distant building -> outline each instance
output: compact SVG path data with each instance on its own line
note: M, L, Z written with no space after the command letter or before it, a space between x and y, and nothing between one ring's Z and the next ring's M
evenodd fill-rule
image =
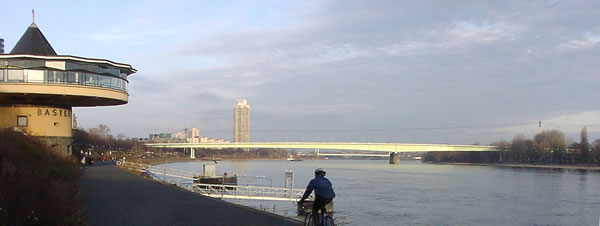
M230 141L227 141L223 139L214 138L206 137L201 137L200 139L200 143L230 143Z
M152 140L170 139L171 139L171 134L169 133L159 133L157 134L149 134L149 139Z
M200 143L200 130L197 128L192 128L188 129L185 129L186 138L186 142L189 143Z
M247 100L243 99L238 99L236 104L233 108L233 142L249 142L249 119L250 107L247 103Z
M131 138L131 140L139 142L149 142L149 138Z
M184 140L186 139L186 135L185 132L178 132L174 134L174 138L178 140Z

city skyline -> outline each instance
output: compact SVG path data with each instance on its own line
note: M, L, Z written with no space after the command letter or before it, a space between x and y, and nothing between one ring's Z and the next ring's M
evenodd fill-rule
M600 107L595 104L600 94L594 91L599 78L595 60L600 53L600 33L596 13L600 6L596 1L554 1L550 2L490 1L419 2L381 1L374 3L360 1L212 2L157 1L119 2L119 8L110 7L114 2L92 7L84 2L12 2L5 3L7 21L0 21L0 35L5 41L5 50L11 50L31 20L31 9L35 8L36 20L57 52L70 55L94 56L135 64L139 72L131 78L129 105L98 109L74 108L80 128L90 128L103 124L130 137L144 137L149 133L167 131L194 125L208 136L231 139L231 103L241 97L252 100L252 141L284 140L380 141L466 144L476 142L485 143L502 139L509 140L521 133L531 138L538 130L538 121L542 120L542 129L557 129L566 133L568 138L577 141L581 127L586 126L591 139L600 137ZM103 12L113 12L107 17Z

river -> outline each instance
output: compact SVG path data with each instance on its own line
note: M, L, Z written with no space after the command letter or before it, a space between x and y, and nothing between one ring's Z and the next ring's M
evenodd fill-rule
M506 167L426 164L417 161L403 161L397 165L388 164L386 160L308 160L297 162L278 160L253 160L249 161L219 161L217 165L217 174L223 173L254 176L265 176L266 179L240 179L240 183L264 184L282 188L284 184L284 170L289 169L295 172L295 188L303 188L313 176L313 169L321 167L327 171L327 177L332 181L337 196L334 200L335 220L346 225L402 225L413 224L440 225L598 225L600 213L600 172L583 170L513 168ZM236 203L262 209L268 209L278 214L295 217L294 203L257 201L227 200ZM202 164L215 164L211 162L193 162L169 163L167 167L181 170L202 172Z

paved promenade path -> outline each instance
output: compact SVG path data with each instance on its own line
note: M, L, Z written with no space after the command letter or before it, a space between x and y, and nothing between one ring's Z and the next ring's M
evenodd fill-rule
M113 165L104 165L85 168L81 172L81 187L83 207L86 217L86 222L92 225L300 225L300 222L287 218L207 197L141 177L128 172Z

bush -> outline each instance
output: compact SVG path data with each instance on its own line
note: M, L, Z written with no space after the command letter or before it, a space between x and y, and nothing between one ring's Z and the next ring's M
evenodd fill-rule
M32 224L37 225L82 225L79 196L79 167L76 159L72 157L64 157L54 152L43 142L35 138L18 133L8 129L0 129L0 220L1 224L14 225Z

